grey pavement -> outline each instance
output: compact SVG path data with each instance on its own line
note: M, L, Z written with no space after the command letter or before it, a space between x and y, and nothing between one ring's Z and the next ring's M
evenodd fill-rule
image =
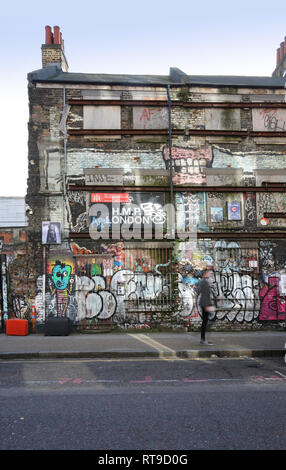
M32 359L49 358L152 358L173 358L228 357L239 357L286 356L286 330L277 331L233 332L209 332L206 339L214 345L200 345L200 332L170 332L154 333L143 330L138 331L99 333L72 333L68 336L47 336L35 333L24 336L12 336L0 333L0 360L26 358Z

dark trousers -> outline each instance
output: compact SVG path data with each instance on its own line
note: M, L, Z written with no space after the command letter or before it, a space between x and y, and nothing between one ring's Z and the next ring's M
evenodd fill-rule
M209 313L202 307L202 317L201 334L201 340L205 340L206 327L207 327L209 317Z

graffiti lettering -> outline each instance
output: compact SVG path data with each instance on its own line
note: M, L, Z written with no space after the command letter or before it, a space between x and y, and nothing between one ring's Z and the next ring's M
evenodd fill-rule
M264 121L264 127L272 131L284 131L285 133L285 121L282 120L281 117L278 117L277 112L277 110L272 110L264 109L260 111L260 115L263 117Z
M279 278L275 277L268 277L268 285L264 287L260 290L261 304L261 308L259 318L261 320L285 320L286 302L286 296L279 296Z

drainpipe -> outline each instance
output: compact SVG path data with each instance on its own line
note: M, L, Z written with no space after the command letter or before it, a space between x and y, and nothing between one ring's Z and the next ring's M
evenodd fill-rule
M168 114L169 134L169 160L170 180L170 202L173 206L174 201L173 194L173 172L172 151L172 131L171 110L171 106L170 89L170 85L167 85L168 106Z
M64 131L64 176L66 175L67 171L67 149L66 151L67 143L67 133L66 124L66 120L65 118ZM63 104L65 110L66 102L66 88L64 85L63 92ZM66 192L66 186L65 177L64 180L64 195Z
M64 164L63 185L63 208L62 206L63 214L63 229L64 231L65 223L65 210L66 190L66 185L67 165L67 137L66 118L64 122L64 127L63 131L64 135ZM63 90L63 113L65 112L66 102L66 88L64 85Z
M175 208L174 204L173 183L173 170L172 149L172 131L171 110L171 109L170 86L171 85L167 85L168 108L168 120L169 128L168 132L169 136L169 162L170 184L170 202L172 209L172 219L173 217L176 219ZM175 238L175 230L176 220L171 220L175 223L171 224L171 239Z
M46 280L46 247L47 246L43 245L43 268L42 266L43 271L42 288L42 296L43 308L44 316L44 320L45 322L47 318L46 317Z
M173 185L173 171L172 148L172 132L171 109L170 85L167 85L168 109L169 141L169 163L170 185L170 201L172 214L172 217L174 224L171 224L171 239L175 239L176 213L174 204ZM171 262L170 293L170 297L172 300L172 302L176 302L177 299L174 298L174 295L176 295L176 291L175 286L176 280L174 279L173 256L171 253Z

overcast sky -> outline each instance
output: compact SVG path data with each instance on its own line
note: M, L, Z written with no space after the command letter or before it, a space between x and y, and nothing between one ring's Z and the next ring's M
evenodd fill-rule
M0 44L1 54L1 147L0 196L22 196L26 194L28 140L27 126L28 114L27 73L41 68L41 46L45 41L45 25L60 26L65 45L65 50L70 72L148 74L168 75L170 67L177 67L189 75L230 75L271 76L276 64L276 50L286 35L286 0L277 0L273 3L265 0L240 0L236 2L229 0L146 0L139 2L132 0L86 0L82 3L74 0L50 0L43 2L34 0L4 2L1 6Z

